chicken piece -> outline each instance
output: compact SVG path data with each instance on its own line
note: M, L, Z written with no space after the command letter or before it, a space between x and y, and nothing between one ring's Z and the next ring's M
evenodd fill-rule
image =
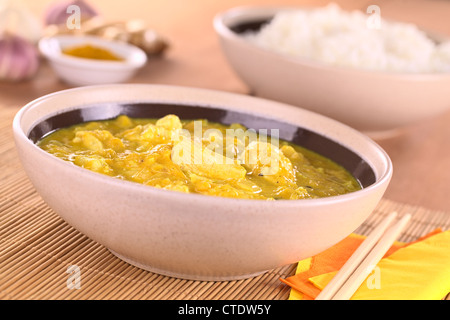
M132 119L125 115L121 115L116 118L115 123L119 128L123 128L122 129L131 127L133 123Z
M93 134L89 131L80 131L76 132L76 135L72 142L74 143L79 143L83 146L89 150L94 151L99 151L103 149L103 145L101 141Z
M287 145L283 145L280 149L280 150L286 157L292 161L303 163L309 163L302 153L298 152L291 146Z
M184 184L188 181L186 177L179 167L172 162L170 158L171 150L170 146L166 145L159 145L145 153L129 153L125 154L120 157L115 159L112 165L116 172L118 172L125 178L137 182L151 185L159 183L161 187L173 183L177 183L179 182ZM156 181L158 180L165 179L170 176L169 183L163 184ZM151 180L155 180L151 184Z
M144 146L151 147L160 144L166 144L171 143L174 137L178 136L180 130L182 129L182 125L180 120L177 116L173 115L168 115L156 121L156 124L148 124L142 127L142 131L140 133L139 139Z
M156 125L156 126L165 128L166 129L172 131L183 128L182 127L182 124L178 116L171 114L157 120Z
M186 182L177 181L173 181L172 179L165 177L155 177L153 178L148 180L143 183L146 185L151 186L163 189L177 191L187 193L190 191L188 185L186 185Z
M274 190L275 197L281 199L295 200L302 199L312 198L312 197L305 188L301 187L291 186L280 186Z
M105 149L111 149L117 152L123 151L124 147L122 141L118 138L114 137L109 131L105 130L94 130L92 131L77 131L73 140L73 143L79 143L86 148L92 151L97 152L101 151Z
M219 196L224 197L252 199L266 199L265 197L257 193L237 187L235 185L228 183L221 183L221 181L215 181L215 180L192 173L189 176L193 190L198 193L208 195Z
M181 124L177 116L171 117L167 116L158 120L156 124L137 125L133 128L126 130L119 134L117 136L127 141L130 148L134 149L140 152L145 152L160 144L172 144L172 137L178 135L178 131L181 130Z
M172 161L180 166L183 171L206 177L213 179L225 180L232 179L244 179L247 171L236 161L225 157L221 154L204 147L201 141L198 141L187 136L182 135L174 142L174 146L172 150Z
M107 160L100 156L95 155L87 156L82 155L78 155L73 158L73 163L79 166L90 170L93 171L104 174L109 174L114 171L112 169L108 164Z
M240 160L243 166L247 169L248 173L255 176L264 177L264 179L274 184L281 185L295 185L296 177L294 168L290 160L274 145L270 143L261 141L252 141L241 155Z

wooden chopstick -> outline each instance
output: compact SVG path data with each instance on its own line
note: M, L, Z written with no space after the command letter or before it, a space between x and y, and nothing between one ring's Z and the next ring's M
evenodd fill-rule
M328 284L321 292L316 298L316 300L327 300L331 299L359 265L373 248L397 215L397 212L392 212L383 219L379 224L356 250L339 271Z
M386 217L372 232L358 248L350 258L316 298L316 300L345 300L350 299L362 283L373 270L378 262L379 262L395 241L409 220L411 216L408 214L403 215L393 226L392 223L397 214L395 211Z

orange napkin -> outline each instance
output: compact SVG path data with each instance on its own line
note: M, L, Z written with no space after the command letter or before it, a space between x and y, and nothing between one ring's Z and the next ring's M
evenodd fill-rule
M322 291L319 285L314 281L317 276L323 276L319 278L333 278L326 275L338 271L345 263L359 246L365 239L365 237L357 234L352 234L332 247L310 258L300 261L295 275L284 279L279 280L292 287L291 295L291 299L313 300ZM421 238L413 242L408 244L397 242L396 241L385 255L384 258L390 256L398 250L419 242L442 232L439 228Z

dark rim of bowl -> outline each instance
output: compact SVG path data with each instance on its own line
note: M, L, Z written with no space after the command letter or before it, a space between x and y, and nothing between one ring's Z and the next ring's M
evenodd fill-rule
M70 110L52 116L38 123L30 130L28 137L34 144L45 136L58 129L86 122L112 119L120 115L126 115L133 118L160 118L168 114L174 114L185 120L194 120L203 119L228 125L235 123L241 124L248 128L258 131L264 129L269 133L273 129L278 129L279 138L306 148L324 156L338 163L351 173L359 182L363 188L370 186L376 182L375 172L367 162L354 152L340 144L315 132L287 123L265 117L223 109L219 107L210 107L165 103L134 103L130 104L108 103L90 105L79 109Z
M254 32L258 31L266 24L270 23L273 18L269 17L270 18L262 18L244 22L237 23L231 26L229 26L229 29L235 33L240 34L242 34L250 31Z

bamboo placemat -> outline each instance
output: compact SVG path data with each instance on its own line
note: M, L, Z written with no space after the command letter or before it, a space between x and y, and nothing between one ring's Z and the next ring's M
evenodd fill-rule
M272 270L255 278L234 281L214 282L191 281L173 278L151 273L130 265L114 256L104 247L88 238L67 224L49 208L35 191L22 169L17 156L12 136L11 123L17 108L0 109L0 299L7 300L30 299L110 299L197 300L287 300L291 289L278 279L294 275L296 264L290 265ZM450 212L436 211L383 199L374 212L355 232L366 236L380 220L389 212L396 211L400 214L408 212L412 214L412 220L399 239L400 241L409 242L437 228L448 229L450 225ZM79 266L79 289L74 288L73 273L68 272L68 266Z

